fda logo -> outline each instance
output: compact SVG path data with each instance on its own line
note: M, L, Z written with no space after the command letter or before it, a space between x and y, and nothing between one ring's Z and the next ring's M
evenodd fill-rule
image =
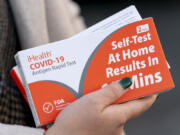
M54 108L52 103L48 102L47 102L43 104L43 110L44 112L49 114L50 113L52 112Z
M137 31L137 34L149 31L149 25L147 24L139 26L136 27Z

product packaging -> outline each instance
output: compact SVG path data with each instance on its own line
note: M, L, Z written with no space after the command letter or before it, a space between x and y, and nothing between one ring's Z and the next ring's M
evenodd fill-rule
M68 105L82 96L102 88L114 81L119 80L125 77L130 77L133 83L127 92L118 100L114 103L120 103L172 89L174 85L163 50L156 29L153 18L147 18L142 20L135 7L131 6L97 24L71 38L61 41L21 51L18 52L15 57L17 65L11 72L12 75L18 86L29 104L35 120L36 126L41 126L53 122L58 114Z

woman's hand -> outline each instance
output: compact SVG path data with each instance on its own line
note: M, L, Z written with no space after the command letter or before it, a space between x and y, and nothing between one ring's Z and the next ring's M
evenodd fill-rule
M127 88L131 85L131 81L129 78L125 78L117 82L115 82L97 91L90 94L84 96L78 100L74 102L64 109L57 118L54 124L46 133L46 135L121 135L125 123L129 120L140 115L148 109L155 101L157 96L155 95L140 99L135 100L120 104L111 104L118 99L125 93Z

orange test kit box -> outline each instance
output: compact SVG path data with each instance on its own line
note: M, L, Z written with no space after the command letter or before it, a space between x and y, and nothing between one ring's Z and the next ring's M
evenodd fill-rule
M174 85L166 60L156 29L155 25L152 18L148 18L127 25L114 31L107 35L106 31L94 33L93 35L89 36L84 35L83 38L73 38L62 42L58 42L22 51L18 52L15 58L22 77L23 83L26 93L27 99L30 105L37 126L43 125L54 121L58 113L69 104L84 95L97 90L105 86L113 81L119 80L125 77L131 77L133 83L129 90L115 103L120 103L124 102L156 93L171 89Z

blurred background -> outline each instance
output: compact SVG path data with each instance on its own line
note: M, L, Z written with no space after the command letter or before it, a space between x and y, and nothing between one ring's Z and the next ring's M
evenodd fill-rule
M180 1L178 0L119 0L74 0L79 3L81 7L81 13L84 18L86 23L88 27L117 12L130 5L135 5L138 10L143 18L152 17L154 18L161 41L164 50L168 61L171 66L171 72L173 76L175 82L176 88L171 91L167 93L160 94L160 95L156 102L150 110L140 117L135 119L128 122L125 129L128 135L180 135L180 93L179 89L180 87L180 83L178 83L178 79L180 74L180 51L179 53L180 45Z

